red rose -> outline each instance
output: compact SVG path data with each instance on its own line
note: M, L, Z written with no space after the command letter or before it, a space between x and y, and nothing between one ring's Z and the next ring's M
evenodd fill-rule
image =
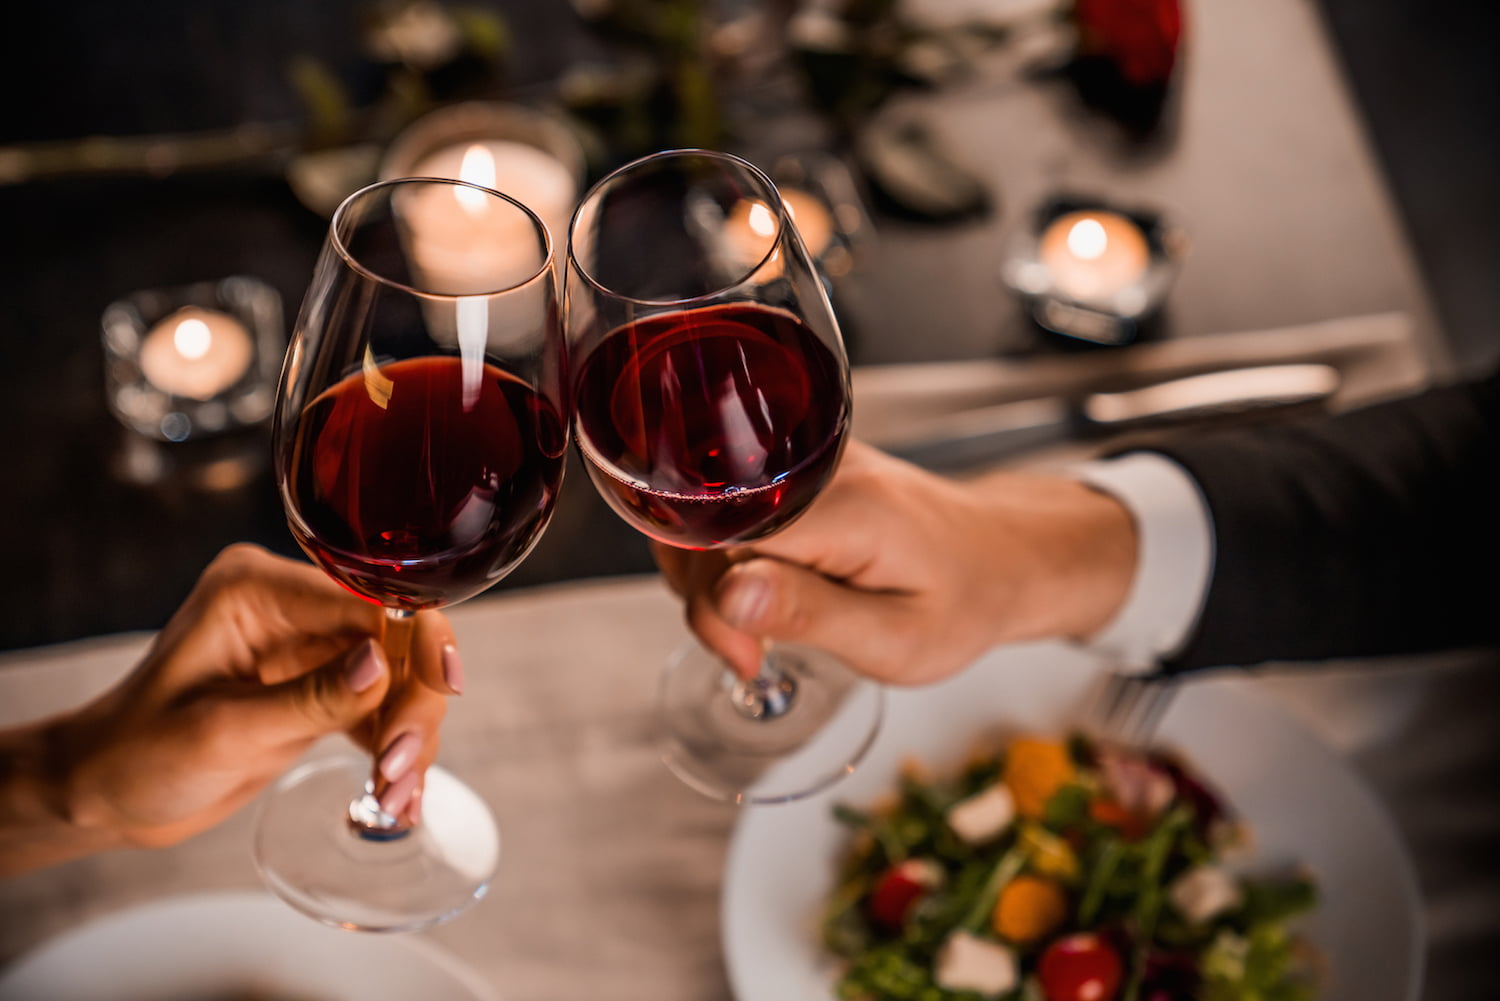
M1136 85L1164 84L1170 77L1174 67L1182 29L1182 16L1178 0L1075 0L1074 17L1080 40L1080 55L1104 57L1115 65L1125 80Z

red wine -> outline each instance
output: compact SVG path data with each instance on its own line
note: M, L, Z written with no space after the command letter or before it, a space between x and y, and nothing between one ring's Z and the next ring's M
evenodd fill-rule
M304 549L324 570L352 591L378 603L416 610L459 601L489 587L519 562L545 528L562 476L566 425L555 407L527 384L486 364L466 373L460 358L435 356L404 360L352 375L320 395L304 411L282 480L291 529Z
M671 545L698 548L747 541L775 530L799 514L823 486L836 464L849 411L845 374L832 351L797 318L780 310L750 304L723 304L653 316L610 332L581 364L575 385L578 441L597 486L614 509L646 534Z

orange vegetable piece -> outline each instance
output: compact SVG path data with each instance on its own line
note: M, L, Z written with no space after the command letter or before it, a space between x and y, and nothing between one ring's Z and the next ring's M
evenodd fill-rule
M1003 780L1012 793L1018 813L1025 817L1040 818L1049 799L1064 785L1073 779L1075 770L1065 746L1060 742L1038 738L1016 738L1008 747L1005 759Z
M1148 829L1149 825L1114 801L1106 799L1093 799L1089 805L1089 814L1097 823L1116 828L1125 840L1134 841L1141 837Z
M1002 889L992 914L992 926L999 936L1016 944L1027 945L1040 941L1061 927L1067 916L1067 898L1062 888L1054 881L1031 875L1022 875L1015 878Z

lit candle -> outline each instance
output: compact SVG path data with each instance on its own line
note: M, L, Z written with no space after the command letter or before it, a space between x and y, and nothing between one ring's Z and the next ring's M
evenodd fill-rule
M1073 299L1087 301L1111 298L1141 279L1149 266L1150 251L1146 238L1139 226L1121 214L1108 211L1077 211L1063 215L1050 224L1041 237L1038 257L1050 274L1054 288Z
M764 258L776 236L776 219L770 207L762 201L747 199L736 204L725 223L723 236L733 258L746 266L752 266ZM811 257L817 261L829 247L834 234L833 217L827 207L812 194L796 188L781 188L781 194L788 213Z
M160 322L148 332L141 346L139 360L141 372L147 381L165 393L202 401L212 399L238 382L251 364L253 353L252 339L246 328L235 319L221 312L186 306Z
M546 225L556 248L566 239L568 222L579 198L575 176L561 160L532 144L506 140L486 140L458 144L438 150L419 161L410 175L465 180L498 190L528 206Z
M462 187L436 186L416 193L406 208L409 248L415 270L429 290L452 295L476 295L514 286L534 274L542 262L541 249L529 219L513 206L478 191ZM482 142L442 150L420 164L412 175L453 178L506 193L537 214L552 233L554 248L571 211L575 187L570 174L560 162L532 146L509 142Z
M831 242L833 234L833 218L826 206L811 194L796 188L782 188L781 193L788 212L810 255L815 260L820 258Z

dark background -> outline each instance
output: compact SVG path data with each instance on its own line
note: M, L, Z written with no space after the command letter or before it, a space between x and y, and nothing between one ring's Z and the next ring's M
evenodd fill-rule
M148 488L115 475L130 436L104 410L97 320L106 303L125 292L244 272L277 286L291 322L326 223L297 202L278 173L246 168L172 177L56 180L0 187L6 266L0 270L1 419L11 442L0 503L10 573L0 578L0 650L162 624L214 552L235 539L252 539L284 553L295 553L265 463L264 432L212 447L240 449L250 465L247 488L204 492L173 478ZM246 121L283 121L302 113L284 67L296 54L314 52L349 84L356 98L377 82L366 74L349 28L359 6L352 2L169 0L147 4L80 0L7 14L0 143L220 128ZM1500 202L1493 193L1500 170L1500 61L1492 55L1499 20L1492 5L1449 0L1322 0L1321 7L1460 369L1473 372L1500 360L1494 318L1500 311ZM575 462L565 500L540 547L501 588L641 570L650 566L643 541L606 512ZM591 44L567 2L495 3L523 43L513 49L506 75L517 91L543 86Z

